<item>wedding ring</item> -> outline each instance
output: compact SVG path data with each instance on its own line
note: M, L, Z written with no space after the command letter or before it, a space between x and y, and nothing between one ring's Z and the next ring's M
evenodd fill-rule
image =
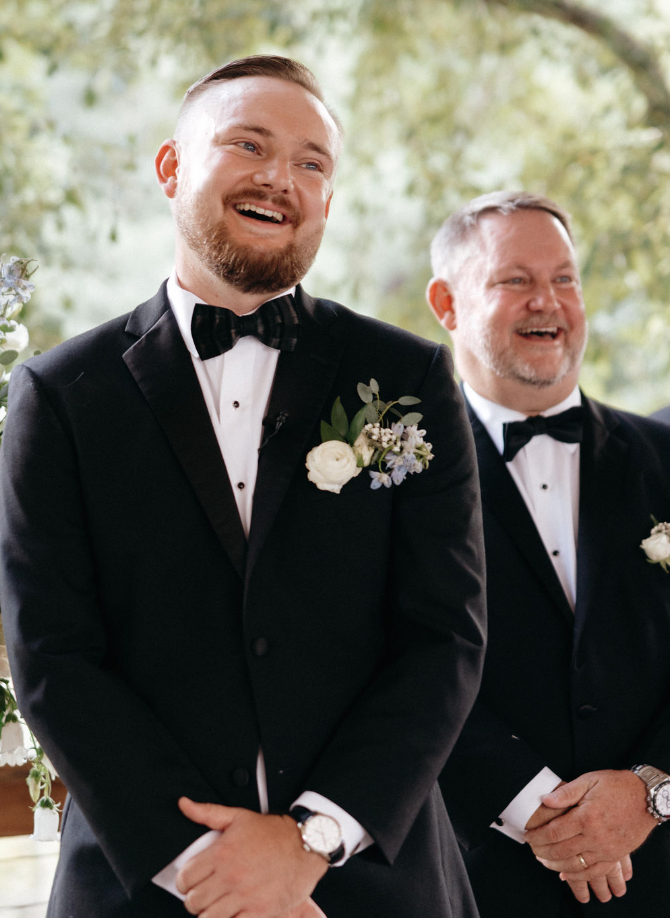
M579 853L578 858L578 859L581 865L584 870L588 869L588 865L585 860L581 853L580 855Z

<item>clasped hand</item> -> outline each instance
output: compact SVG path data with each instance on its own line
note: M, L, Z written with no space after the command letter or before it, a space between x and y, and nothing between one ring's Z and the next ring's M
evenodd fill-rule
M644 842L656 823L646 808L646 787L637 776L626 770L604 770L584 774L571 782L560 786L542 798L543 804L527 825L526 841L530 844L539 862L549 869L559 872L561 879L567 881L579 902L589 901L589 887L600 901L608 901L613 895L622 896L626 891L626 884L632 877L630 854Z
M304 850L295 821L289 816L262 815L249 810L210 804L195 803L187 798L180 798L179 805L185 816L195 822L222 832L220 838L202 852L190 859L177 875L176 888L186 897L184 904L189 913L206 918L326 918L309 896L328 867L324 858Z

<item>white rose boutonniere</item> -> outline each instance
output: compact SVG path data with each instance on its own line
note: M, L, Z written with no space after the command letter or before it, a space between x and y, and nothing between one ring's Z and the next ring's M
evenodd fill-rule
M423 415L414 411L404 414L396 407L418 404L421 400L413 396L405 396L387 403L380 399L378 383L372 378L368 385L360 382L356 388L363 404L350 423L339 396L333 405L330 423L321 421L322 444L311 450L307 457L308 478L320 489L339 494L343 485L360 473L361 469L376 465L376 470L370 470L371 489L401 484L408 474L416 474L427 468L433 456L431 444L424 441L426 431L417 429ZM391 414L398 419L391 423Z
M308 470L308 479L312 482L321 490L325 490L338 494L346 483L361 472L361 468L357 466L357 459L352 447L345 443L335 440L329 440L312 449L306 457L306 466Z
M652 515L652 520L655 524L652 529L649 537L643 540L640 546L646 554L649 563L658 563L666 573L670 573L670 523L666 522L658 523Z

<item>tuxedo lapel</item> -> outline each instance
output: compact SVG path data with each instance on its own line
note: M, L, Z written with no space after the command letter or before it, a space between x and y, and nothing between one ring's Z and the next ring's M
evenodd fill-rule
M585 409L584 437L580 454L580 500L577 554L577 586L575 616L575 644L580 637L601 567L605 562L605 551L608 543L607 534L611 527L616 525L615 516L620 515L625 492L624 480L628 464L629 448L615 433L616 419L612 422L601 406L583 398Z
M155 297L138 307L130 316L125 330L139 338L124 354L124 360L162 428L222 545L240 576L244 577L246 549L246 541L232 489L192 362L167 299L164 285Z
M265 443L259 451L259 462L249 539L248 575L250 573L276 516L297 467L304 464L309 445L309 437L320 417L340 363L343 344L343 338L335 310L324 300L313 300L298 286L296 293L296 306L301 317L302 327L295 351L280 353L267 414L270 426L266 428ZM280 429L273 436L273 422L282 412L286 417Z
M563 618L573 627L573 616L572 609L528 509L501 457L483 425L466 399L466 407L473 431L478 459L482 502L496 518L527 563L530 571L542 585Z

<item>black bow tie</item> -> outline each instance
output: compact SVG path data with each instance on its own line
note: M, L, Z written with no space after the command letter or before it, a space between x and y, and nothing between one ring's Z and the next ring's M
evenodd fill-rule
M224 353L232 348L239 338L249 335L254 336L269 347L290 351L295 349L300 325L300 320L294 304L293 297L289 294L268 301L251 314L238 315L226 308L197 303L194 308L191 326L191 330L195 346L201 359L206 360Z
M569 443L578 443L582 441L583 435L583 406L576 406L556 415L545 417L541 415L531 416L522 421L503 423L504 448L503 457L506 462L510 462L516 455L534 436L546 434L559 441Z

